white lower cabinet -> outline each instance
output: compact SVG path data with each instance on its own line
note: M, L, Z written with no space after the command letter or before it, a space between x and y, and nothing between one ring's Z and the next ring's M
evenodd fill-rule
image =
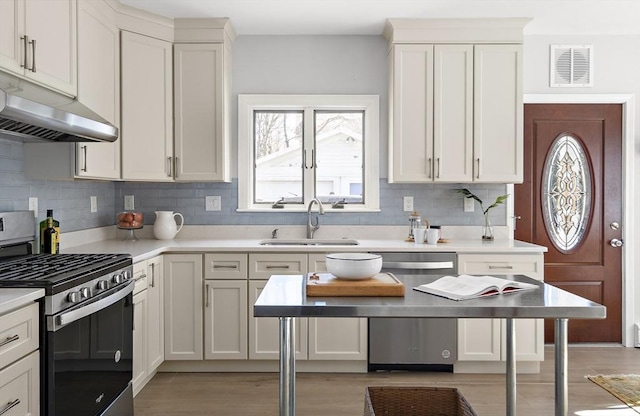
M247 279L244 280L205 280L205 304L204 325L205 346L204 359L248 359L248 322Z
M0 316L0 368L0 415L23 415L38 416L40 412L40 374L39 337L39 306L35 302Z
M162 256L133 264L133 275L135 282L133 301L134 307L133 338L133 390L135 395L150 381L159 366L164 360L164 325L162 267Z
M503 319L458 319L458 361L463 362L471 362L504 361L506 357L506 329ZM521 274L542 281L544 274L544 265L543 254L458 254L458 273L476 275L496 275ZM516 353L516 361L524 361L538 362L544 360L544 322L540 319L517 319L515 323Z
M165 360L202 360L204 356L203 351L203 254L168 254L163 256L164 268L164 300Z

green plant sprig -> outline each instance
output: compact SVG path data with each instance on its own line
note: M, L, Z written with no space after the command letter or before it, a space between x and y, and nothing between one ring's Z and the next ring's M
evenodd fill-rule
M483 211L483 215L487 215L488 211L493 208L501 204L508 198L509 194L502 195L498 196L493 204L492 204L485 210L483 206L483 201L478 197L466 188L459 188L455 190L456 192L462 194L467 198L473 199L479 203L481 208Z

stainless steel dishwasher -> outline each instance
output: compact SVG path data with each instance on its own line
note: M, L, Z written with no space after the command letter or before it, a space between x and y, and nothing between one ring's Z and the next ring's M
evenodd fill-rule
M368 358L368 371L377 371L409 370L414 371L453 371L453 365L457 358L457 320L448 318L370 318L368 336L369 353ZM456 275L456 253L440 252L435 253L417 252L378 253L383 257L382 272L392 272L395 276L407 275ZM406 290L413 290L410 286Z

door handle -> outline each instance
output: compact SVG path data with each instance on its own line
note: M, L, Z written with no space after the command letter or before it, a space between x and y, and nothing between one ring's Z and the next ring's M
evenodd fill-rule
M618 248L623 246L623 240L617 239L615 238L610 241L610 245L613 247Z

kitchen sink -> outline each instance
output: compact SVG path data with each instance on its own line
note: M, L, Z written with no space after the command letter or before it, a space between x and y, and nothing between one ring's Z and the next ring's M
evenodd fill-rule
M287 245L302 246L351 246L359 245L359 242L357 240L347 239L269 239L265 240L261 240L258 245L269 246L283 246Z

